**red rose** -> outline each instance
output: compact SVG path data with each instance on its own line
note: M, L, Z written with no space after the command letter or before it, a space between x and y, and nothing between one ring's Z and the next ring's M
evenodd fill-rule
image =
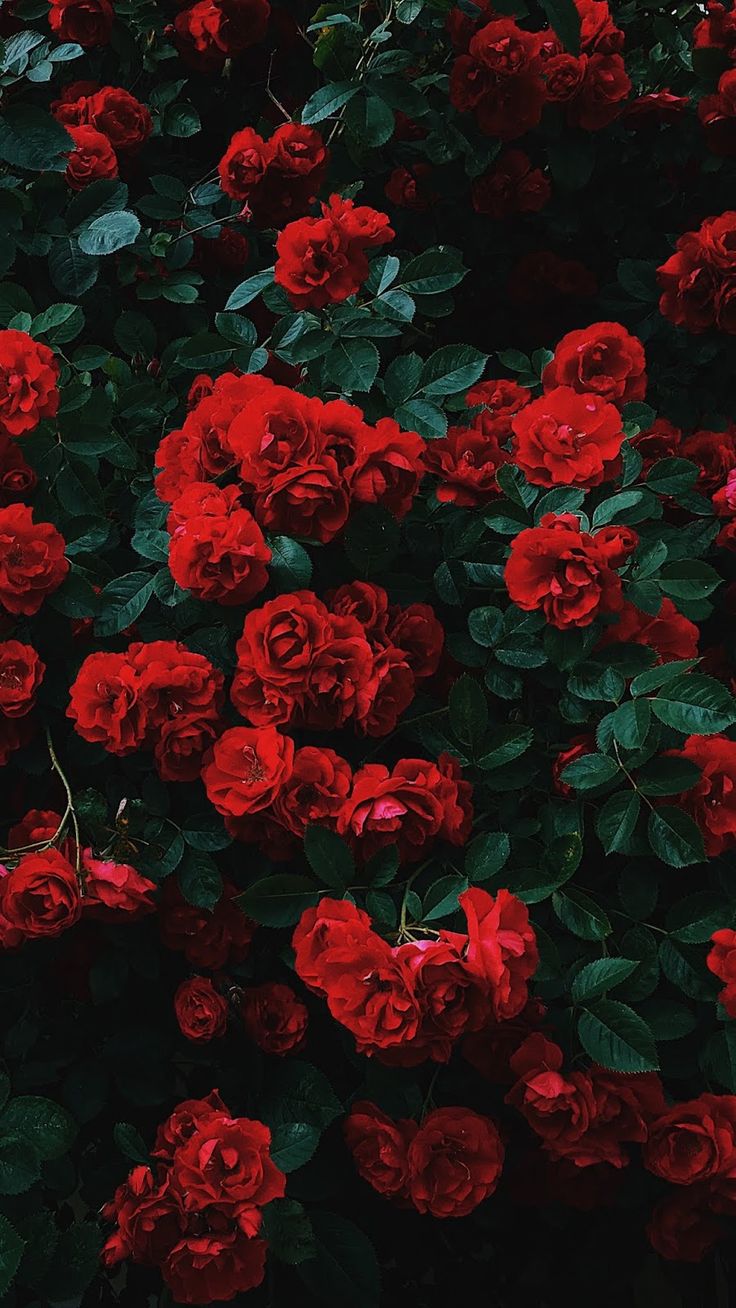
M407 941L396 949L396 957L411 975L421 1014L420 1026L414 1040L397 1051L394 1060L404 1066L412 1066L429 1058L439 1062L448 1062L455 1043L471 1026L479 1026L486 1006L474 976L468 969L462 955L463 943L460 937L457 942L453 939Z
M601 647L616 643L630 643L643 645L657 651L657 663L664 663L672 660L694 658L698 655L699 628L676 609L673 602L664 596L657 616L646 614L627 601L611 626L607 627L599 643Z
M584 66L584 76L578 93L568 106L568 122L587 131L598 131L612 123L624 110L624 104L633 86L626 72L623 58L618 54L594 54L580 56Z
M358 952L371 932L371 922L367 914L349 901L323 897L317 907L304 910L293 934L292 943L295 954L295 969L299 977L311 989L324 996L326 975L326 960L333 955L341 954L346 957Z
M382 418L373 429L365 426L358 441L355 462L347 471L352 496L357 502L382 504L395 518L403 518L409 510L419 487L424 471L423 457L426 450L426 443L417 433L402 431L392 418Z
M130 921L155 911L156 906L153 898L157 885L130 865L103 859L95 858L91 849L84 849L82 856L82 874L84 885L83 909L86 916L104 921L118 921L123 917Z
M237 890L230 882L224 881L222 896L212 911L190 905L183 897L175 878L171 877L165 881L160 906L160 920L162 940L167 948L183 952L188 962L194 966L216 970L224 967L230 962L239 963L246 957L256 925L233 903Z
M560 1156L574 1155L575 1150L588 1131L595 1114L595 1102L590 1074L583 1070L562 1074L563 1050L540 1034L533 1034L526 1039L510 1060L511 1069L519 1079L508 1094L507 1101L517 1109L551 1152Z
M480 888L472 888L460 895L459 902L467 921L468 942L465 957L465 964L469 971L490 994L494 1015L498 1021L516 1017L525 1006L528 997L527 982L537 969L539 958L535 933L529 921L528 908L505 889L498 890L495 898Z
M665 418L657 418L651 427L632 438L632 444L643 458L642 471L644 475L653 465L659 459L678 456L683 433Z
M50 848L39 852L25 854L14 869L0 878L0 915L12 930L18 931L27 939L58 936L78 920L81 913L81 901L75 870L58 849Z
M409 1198L419 1212L442 1218L466 1216L493 1193L499 1182L504 1160L504 1150L497 1128L491 1120L466 1108L448 1107L434 1110L425 1117L408 1148Z
M203 756L222 732L222 721L208 713L199 714L182 713L161 725L159 737L154 746L154 759L159 776L165 781L179 782L194 781L200 776Z
M280 1056L300 1049L305 1041L308 1017L307 1009L288 985L271 982L244 990L241 1002L241 1013L246 1031L252 1040L263 1052Z
M587 626L603 613L619 611L623 604L621 581L596 543L596 538L581 530L580 520L572 514L545 514L537 527L523 530L512 542L510 556L505 569L505 581L511 600L525 611L543 610L547 622L560 629Z
M133 752L142 743L147 725L146 709L140 698L140 680L127 655L96 652L85 659L70 690L70 702L66 713L74 722L78 734L91 743L101 743L110 752L120 755Z
M637 533L633 528L623 525L610 525L600 528L596 533L595 539L598 547L612 568L618 568L622 567L639 546L640 539Z
M400 208L404 208L416 212L423 212L429 209L438 198L437 193L432 190L428 183L433 171L429 163L417 162L408 167L399 166L392 171L384 187L384 193L390 202Z
M20 822L10 828L7 839L8 849L16 850L32 845L41 844L55 839L62 825L62 816L54 810L42 810L32 809L27 812Z
M36 694L45 673L45 666L35 649L16 640L0 641L0 712L7 717L14 718L26 715L35 704Z
M271 1133L267 1126L257 1121L214 1113L198 1119L195 1132L176 1151L173 1162L172 1187L187 1212L206 1210L212 1204L225 1211L247 1205L249 1210L262 1206L285 1194L285 1177L270 1158Z
M118 176L118 165L117 158L108 138L102 133L88 126L66 128L74 143L75 149L70 155L65 175L67 182L71 189L78 191L83 189L93 181L105 178L114 178Z
M325 451L326 439L319 425L323 407L319 400L304 396L287 387L273 385L252 398L234 418L228 429L227 446L236 456L241 477L255 492L267 492L277 474L288 473L296 463L319 464Z
M660 313L678 326L684 326L692 333L701 333L713 325L716 319L715 298L718 287L718 281L715 271L706 264L701 248L698 234L690 232L680 237L676 244L676 252L657 269L657 278L662 291L659 303Z
M326 455L318 464L297 464L290 470L274 478L270 490L259 495L254 506L257 518L266 529L275 532L291 531L296 535L324 543L331 541L343 528L348 518L349 500L342 475L334 459Z
M676 1105L656 1119L650 1126L648 1139L643 1151L643 1161L648 1170L672 1184L689 1186L702 1181L715 1181L718 1177L732 1174L736 1161L736 1096L705 1093L693 1100Z
M88 48L108 44L114 17L114 10L110 0L51 0L48 18L51 29L62 42L73 42Z
M558 343L552 361L544 368L543 383L546 391L562 386L571 387L579 393L596 393L602 398L613 403L624 403L635 400L643 400L646 392L646 359L642 343L618 323L598 322L587 328L569 333Z
M346 761L329 748L308 746L295 751L292 773L281 790L274 804L274 816L292 833L302 839L308 825L315 824L334 827L351 788L352 770Z
M715 154L728 157L736 154L736 70L730 68L720 76L717 93L704 96L698 104L697 112L703 127L707 146Z
M551 184L541 169L533 169L531 161L523 150L509 149L500 155L490 170L474 181L472 187L472 204L476 212L499 220L508 218L517 213L538 212L547 204L551 195Z
M516 1075L510 1067L510 1060L528 1036L541 1027L548 1012L545 1006L539 999L531 998L517 1018L498 1022L491 1018L476 1030L471 1030L462 1041L461 1051L463 1056L484 1079L495 1085L508 1085L516 1081Z
M436 492L437 500L470 508L487 502L500 493L496 478L497 469L510 460L510 455L502 448L496 435L485 432L478 423L470 427L450 427L446 437L429 442L425 454L425 462L428 470L441 478Z
M352 201L332 195L328 203L322 205L322 218L305 218L289 224L279 234L276 245L277 257L274 280L287 291L294 308L321 308L330 303L339 303L358 291L368 275L368 262L364 251L392 241L394 235L387 216L366 206L354 206Z
M669 1195L657 1205L646 1228L648 1237L655 1251L660 1257L670 1260L698 1263L703 1260L723 1233L723 1224L708 1211L709 1194L706 1186L700 1188L695 1186L684 1192L675 1192Z
M36 473L28 464L18 444L9 437L0 434L0 507L23 501L35 490L38 480ZM0 415L0 425L3 420Z
M527 388L506 378L496 378L479 382L469 389L466 395L466 404L468 408L482 407L482 431L491 431L499 435L511 436L511 417L532 400L532 394Z
M421 857L428 842L441 831L444 815L438 792L442 783L438 767L423 760L403 759L391 771L383 764L366 764L355 773L352 791L338 819L338 830L356 842L364 858L368 858L377 850L388 844L398 844L402 859L414 862Z
M568 386L559 386L524 407L512 419L514 460L533 484L549 487L564 485L596 486L616 475L624 434L620 414L614 406L593 393L578 393Z
M387 942L373 932L368 932L347 954L343 948L332 948L325 962L326 1002L332 1017L354 1035L358 1052L370 1056L388 1051L401 1051L416 1037L420 1027L421 1014L410 971L392 951Z
M266 586L268 581L267 565L271 560L271 552L256 521L248 510L241 506L239 489L233 485L220 489L211 483L194 483L176 499L167 523L171 538L169 548L169 567L173 578L182 588L190 590L195 597L231 606L245 603Z
M7 764L12 753L28 744L34 734L33 718L10 719L0 714L0 768Z
M227 1026L227 1002L215 989L211 981L203 977L194 977L180 983L174 997L174 1010L181 1033L192 1042L205 1043L224 1034Z
M706 855L713 858L736 844L736 743L723 736L694 736L687 739L682 750L673 751L673 755L690 761L701 769L701 778L692 788L678 797L676 803L692 816L703 834Z
M236 646L238 665L231 692L234 707L254 724L277 724L290 721L297 706L305 705L309 692L315 655L332 639L333 629L328 610L312 591L300 591L271 600L246 616L242 635Z
M707 968L716 976L726 984L719 995L719 1001L730 1017L736 1017L736 931L725 928L715 932L711 937L713 946L706 959Z
M581 48L585 51L596 51L602 53L610 53L620 51L623 47L625 38L623 32L614 24L607 0L575 0L575 6L581 19L580 40Z
M106 1242L101 1255L104 1265L110 1268L128 1257L142 1263L159 1265L182 1234L185 1220L176 1199L172 1194L168 1176L157 1182L149 1166L136 1166L125 1182L117 1188L112 1201L103 1207L101 1215L117 1224L117 1228Z
M422 678L433 676L438 667L444 644L445 631L429 604L414 603L404 608L392 606L386 634L388 639L402 651L415 677Z
M212 384L211 393L205 393L188 413L181 430L171 432L160 442L155 458L156 467L161 470L156 482L158 497L171 503L194 482L202 482L218 477L234 465L235 459L228 443L228 433L233 420L254 397L274 384L269 379L259 374L240 376L225 372Z
M547 98L551 103L570 104L579 93L585 77L586 61L582 58L563 51L550 56L545 62L544 70Z
M172 1162L178 1149L198 1131L201 1121L214 1117L229 1116L229 1112L218 1091L214 1089L203 1099L191 1099L181 1102L166 1121L159 1125L152 1156L168 1164Z
M395 1122L373 1103L366 1101L355 1102L343 1125L344 1136L359 1175L379 1193L397 1199L408 1200L408 1147L418 1130L417 1123L406 1119Z
M209 800L220 814L236 817L257 812L271 805L292 773L294 754L294 742L269 726L259 728L236 727L225 731L209 753L202 771L202 777Z
M247 200L264 176L272 157L273 151L263 138L250 127L246 127L232 136L229 146L218 165L221 189L230 197L241 202Z
M69 564L64 554L65 544L63 536L50 523L34 523L31 508L16 504L0 510L0 605L12 614L30 616L38 612L46 596L59 588L69 571Z
M178 641L161 640L148 642L133 642L129 647L126 656L138 680L140 700L148 717L158 728L167 720L173 721L186 714L206 714L216 718L222 703L223 674L203 655L192 651Z
M698 465L700 469L696 485L698 490L706 494L710 494L724 486L732 468L736 465L736 429L730 426L726 431L720 432L701 430L694 432L683 441L679 451L680 455Z
M122 153L134 152L142 146L151 134L153 127L151 116L148 108L122 87L105 86L89 96L86 107L86 118L90 125L108 138L115 151Z
M0 330L0 434L15 438L34 430L42 419L56 416L59 404L59 394L57 388L59 366L51 349L30 337L27 333L13 329Z
M176 41L182 56L193 66L202 71L212 71L222 67L226 59L239 56L247 49L264 39L271 10L268 0L198 0L191 7L183 9L177 16L174 22Z
M213 1219L225 1229L185 1235L171 1250L161 1268L161 1272L175 1302L179 1304L197 1304L206 1306L229 1300L261 1285L265 1275L267 1241L249 1236L232 1223L223 1222L213 1213ZM210 0L201 0L202 5L208 4Z

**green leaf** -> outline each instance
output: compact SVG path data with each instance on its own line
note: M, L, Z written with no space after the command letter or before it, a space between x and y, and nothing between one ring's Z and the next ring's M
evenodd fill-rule
M493 734L490 740L490 748L478 759L478 766L485 771L490 771L506 765L522 755L532 745L534 738L533 727L515 727L504 727L499 731Z
M216 865L206 852L192 852L187 853L177 875L180 888L184 899L191 905L212 911L222 896L223 885L221 875Z
M322 1301L337 1308L344 1308L347 1303L353 1308L378 1308L380 1297L380 1274L373 1246L358 1227L346 1219L330 1213L314 1210L311 1215L317 1246L317 1256L299 1265L299 1272L309 1291Z
M696 559L686 559L667 564L661 571L659 582L662 591L671 598L687 600L702 599L710 595L722 582L722 578L711 565Z
M91 1222L77 1222L59 1235L59 1241L43 1285L48 1299L55 1303L79 1300L99 1269L102 1236L98 1228Z
M587 940L601 940L611 933L611 924L604 910L583 892L573 889L564 892L560 891L554 893L552 897L553 908L559 919L574 935Z
M48 257L50 278L59 293L80 297L95 284L98 276L98 264L97 260L82 252L77 241L71 237L64 237L54 240Z
M186 139L198 133L201 129L201 123L199 115L194 106L184 103L178 103L168 107L163 116L162 126L164 134L180 139Z
M32 1145L19 1135L3 1134L0 1144L0 1195L18 1195L30 1189L40 1177L39 1158Z
M301 121L303 125L313 125L335 114L356 95L360 88L359 84L346 81L337 81L321 87L309 97L302 110Z
M374 149L386 143L392 136L394 129L394 112L384 100L375 95L362 94L348 102L344 117L346 129L355 140L359 147Z
M488 719L488 709L485 695L480 685L467 674L463 674L452 686L449 696L450 725L459 740L475 749L484 736Z
M684 734L712 735L724 731L736 722L736 702L722 683L712 678L692 673L668 682L658 696L651 700L652 709L659 720L668 726Z
M0 125L0 158L10 166L36 172L65 171L68 156L74 148L74 143L68 132L51 115L40 108L29 104L4 104Z
M624 981L638 967L638 961L614 957L595 960L585 965L576 975L572 984L571 994L574 1003L583 1004L604 994Z
M95 619L95 634L101 637L116 635L138 619L152 596L154 588L154 580L148 573L134 572L125 575L109 583L103 590L99 598L101 609L100 615Z
M325 375L332 383L348 394L355 392L366 392L370 390L377 376L380 359L377 348L371 341L356 339L349 340L342 338L326 358L324 364Z
M222 818L213 811L189 816L184 821L182 832L185 841L192 849L204 852L214 852L223 850L232 844L232 838L226 830Z
M325 884L341 892L355 879L355 863L352 851L340 835L324 826L311 825L306 828L304 839L304 852L310 866L317 877Z
M136 1128L128 1123L117 1123L113 1129L113 1138L116 1145L123 1155L135 1164L148 1165L150 1161L150 1156L144 1140Z
M383 388L388 403L393 407L400 405L411 397L418 388L422 370L422 360L416 352L396 356L389 365L383 377Z
M203 331L181 341L176 356L176 361L180 366L193 371L206 371L217 372L227 364L232 355L232 346L223 346L223 338L213 333Z
M5 1295L11 1285L20 1264L24 1246L24 1242L9 1221L4 1216L0 1214L0 1295Z
M236 897L235 901L243 912L262 925L274 927L288 926L297 922L305 908L315 905L319 899L319 894L310 878L299 875L287 873L277 873L258 880Z
M105 214L95 219L78 233L78 244L82 252L91 256L109 255L134 243L141 230L139 219L132 212L124 210Z
M421 388L424 395L429 398L441 397L467 390L471 386L482 376L488 357L470 345L443 347L432 354L425 363L421 379Z
M647 486L658 494L665 496L677 496L693 488L698 477L699 470L696 464L682 458L667 458L656 462L649 471L647 478Z
M581 756L562 770L561 779L564 783L580 790L586 790L596 788L609 782L619 775L619 767L615 761L603 755L594 753Z
M420 399L412 399L396 408L395 419L404 429L413 430L423 437L428 440L437 439L444 437L448 427L447 417L439 407L429 401Z
M402 278L402 288L411 295L425 295L429 296L443 293L453 288L465 277L467 270L461 263L458 253L445 247L438 247L426 251L410 261L404 268Z
M651 708L648 700L638 700L628 702L620 706L611 716L611 725L614 737L623 748L629 750L639 749L644 745L651 723Z
M602 1067L625 1073L636 1073L657 1070L659 1065L654 1040L646 1023L627 1005L613 1000L599 1000L591 1010L581 1014L578 1025L578 1034L582 1045L589 1057Z
M20 1096L10 1100L0 1116L0 1136L15 1135L26 1141L44 1161L61 1157L73 1144L77 1132L76 1123L64 1107L49 1099L37 1096Z
M695 944L708 942L715 931L721 928L732 924L733 910L725 907L721 898L707 891L700 891L677 901L668 912L666 920L666 927L673 939L686 944Z
M275 1199L263 1209L262 1233L268 1243L269 1253L282 1262L295 1266L316 1254L316 1243L310 1220L303 1206L294 1199Z
M634 299L648 303L656 303L659 297L659 292L656 280L656 267L653 262L631 259L624 259L619 262L617 273L619 283Z
M511 852L511 843L505 831L489 831L477 837L468 846L468 851L465 855L465 874L470 882L488 882L490 876L495 876L509 860Z
M424 898L422 917L423 921L432 921L450 916L458 910L458 896L468 889L468 881L466 877L450 874L438 879L429 889Z
M647 694L670 681L676 680L680 675L686 672L697 663L698 659L686 659L682 660L675 660L656 666L638 675L632 680L630 688L633 696Z
M268 286L273 285L273 266L250 277L239 284L230 295L225 306L226 311L234 311L247 305L253 300Z
M648 825L648 835L652 851L664 862L670 866L679 868L702 862L705 857L702 835L692 818L681 809L670 806L663 806L654 810L650 813Z
M273 1127L270 1154L272 1161L279 1169L287 1174L298 1169L311 1160L319 1144L321 1134L319 1129L305 1122L282 1122Z
M639 795L634 790L624 790L609 797L603 805L596 820L596 831L606 853L613 853L625 848L636 826L641 806Z
M700 779L701 771L694 763L687 759L664 756L653 759L638 771L636 778L637 786L641 793L651 797L659 797L682 793L692 788Z

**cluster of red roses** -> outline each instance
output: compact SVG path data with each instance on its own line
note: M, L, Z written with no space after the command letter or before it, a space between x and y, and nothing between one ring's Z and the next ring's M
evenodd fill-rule
M133 642L124 653L95 652L85 659L70 690L70 701L67 712L80 736L89 742L102 744L108 752L122 756L143 748L152 748L159 775L166 781L189 781L199 776L202 756L217 735L221 725L220 712L223 702L223 674L205 658L175 641Z
M493 1121L465 1107L446 1107L430 1111L419 1124L409 1119L394 1121L372 1102L361 1101L354 1104L344 1124L344 1134L359 1173L377 1191L404 1207L412 1206L419 1212L442 1218L466 1216L493 1193L500 1179L504 1158L503 1144Z
M430 677L436 672L444 642L444 630L429 605L416 603L405 608L390 604L386 590L377 584L357 581L340 587L321 601L313 591L303 591L282 595L247 614L236 649L237 665L230 696L237 710L253 725L296 725L332 730L352 721L360 732L373 737L389 734L414 697L416 681Z
M35 429L42 419L55 417L59 404L58 380L59 367L52 351L44 344L36 341L25 332L13 329L0 330L0 507L22 500L37 484L36 474L28 464L17 441Z
M271 1131L261 1122L245 1118L233 1118L215 1089L204 1099L183 1101L158 1131L152 1155L154 1166L136 1166L102 1213L117 1226L104 1247L103 1258L108 1267L127 1259L158 1268L176 1303L205 1305L230 1299L262 1283L268 1242L260 1235L263 1207L285 1194L286 1178L270 1157Z
M474 887L460 895L460 905L466 917L467 933L440 931L429 938L412 938L392 947L372 929L370 917L349 901L323 898L317 907L305 910L294 932L295 969L306 986L325 999L332 1017L354 1035L358 1051L394 1065L413 1066L428 1059L447 1062L456 1041L466 1033L517 1016L527 1003L527 983L539 964L536 940L525 905L503 888L494 896Z
M379 503L397 517L403 517L410 507L422 477L425 442L415 433L402 431L393 419L385 418L369 426L360 409L341 400L326 402L278 385L265 376L224 373L214 382L198 378L197 398L180 429L165 435L158 448L156 489L160 498L173 504L171 523L174 577L189 589L218 589L220 599L229 592L228 570L261 578L260 566L266 561L259 529L325 542L332 540L346 524L351 504ZM251 505L255 524L241 507L234 487L206 491L198 484L235 470ZM244 562L237 563L242 532ZM196 529L186 523L190 516L198 521Z
M461 112L472 112L484 134L506 140L514 139L539 125L545 104L561 105L569 125L593 132L604 128L622 114L632 85L621 54L625 34L615 26L606 0L574 0L581 19L580 54L567 53L552 28L530 33L522 29L513 18L497 16L474 32L456 24L456 41L467 50L456 58L450 80L450 102ZM482 19L488 17L489 6L485 6Z
M0 866L0 944L5 949L16 947L26 940L56 937L71 927L82 917L105 921L134 920L155 910L153 895L156 885L131 866L95 856L91 848L76 851L73 841L63 840L60 848L52 843L61 837L64 826L62 815L50 810L31 810L8 833L8 848L20 856L13 866Z
M457 760L443 753L435 763L420 759L400 759L391 770L383 764L366 764L353 773L349 763L330 748L306 746L296 750L292 739L270 726L256 728L230 728L223 733L205 757L201 773L207 795L233 837L247 842L258 841L271 858L278 860L293 857L308 825L316 823L338 831L354 848L360 858L366 859L388 844L395 844L402 860L410 863L426 855L437 838L459 846L467 841L473 814L470 783L462 780Z
M659 304L661 313L677 326L683 326L692 333L701 333L714 326L728 334L736 334L736 261L733 250L736 233L736 211L727 211L719 216L706 218L697 231L687 232L678 238L675 252L659 268L657 273L662 292Z
M221 189L231 198L244 204L259 227L279 227L305 214L315 199L325 177L329 160L329 153L317 129L289 122L282 125L266 140L251 127L247 127L234 134L218 166Z
M124 159L135 153L150 136L153 126L149 109L123 88L110 86L99 87L95 82L76 82L62 89L59 99L51 105L56 120L63 124L74 142L74 150L69 159L66 172L67 183L73 190L81 190L95 180L118 177L120 158Z
M114 19L114 10L111 0L49 0L48 20L51 29L62 42L74 42L86 48L91 48L105 44L109 41Z
M424 464L441 478L436 497L469 508L484 503L500 492L495 475L503 464L512 462L522 469L530 483L547 487L566 485L593 487L618 474L624 433L619 407L633 400L642 400L646 392L646 360L642 343L618 323L599 322L564 335L542 376L544 395L533 400L529 389L507 379L486 380L469 389L465 404L477 412L470 427L451 427L446 437L428 444Z
M276 982L268 982L240 991L234 989L233 1000L248 1036L264 1053L281 1056L298 1051L305 1043L308 1017L307 1010L290 986ZM185 1037L194 1043L205 1043L226 1033L228 1013L228 1003L209 978L196 976L182 981L174 996L174 1009L179 1028Z

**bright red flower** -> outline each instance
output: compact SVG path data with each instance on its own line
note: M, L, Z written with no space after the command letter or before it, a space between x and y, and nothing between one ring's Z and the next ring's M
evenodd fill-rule
M701 769L701 778L692 788L678 797L677 804L690 814L700 828L708 857L713 857L736 844L736 743L723 736L704 736L694 735L687 739L682 750L673 751L674 756L683 758L693 763Z
M38 852L24 854L13 871L3 869L4 875L0 876L0 936L4 936L8 927L25 939L58 936L74 924L81 915L82 904L75 869L59 850L52 847Z
M418 1211L442 1218L466 1216L493 1193L500 1179L504 1158L504 1149L496 1125L488 1118L462 1107L448 1107L434 1110L425 1117L408 1147L409 1198Z
M35 649L16 640L0 641L0 712L10 719L25 716L34 706L38 689L43 679L46 668Z
M23 505L15 504L0 510L0 605L12 614L30 616L38 612L45 598L62 584L69 570L69 564L64 553L66 544L64 538L53 525L45 522L34 523L31 509Z
M179 985L174 997L174 1011L181 1032L187 1039L196 1043L205 1043L224 1034L227 1026L227 1002L215 989L211 981L203 977L192 977Z
M56 416L59 404L58 382L59 366L51 349L22 331L7 329L0 331L0 433L15 438L34 430L42 419Z
M114 17L114 10L110 0L51 0L48 18L51 29L61 42L74 42L86 48L91 48L109 43Z
M537 527L525 529L512 541L510 557L505 568L505 580L511 600L525 611L543 610L547 622L560 629L587 626L600 614L619 611L623 604L621 581L596 543L596 538L581 530L580 520L572 514L546 514Z
M569 333L557 344L552 361L546 366L543 375L544 389L548 391L560 386L570 387L582 394L594 393L613 403L625 403L636 400L643 400L646 392L646 359L642 343L617 322L598 322L587 328Z
M359 1175L377 1192L392 1198L406 1201L408 1197L408 1147L418 1130L417 1123L407 1119L395 1122L373 1103L366 1101L355 1102L343 1125L344 1136Z
M559 386L520 410L511 421L514 434L513 458L531 483L548 487L563 485L596 486L616 475L624 435L621 417L616 407L593 393L579 393L567 386Z
M115 152L108 138L102 133L88 126L66 128L74 143L74 149L69 158L65 176L67 182L71 189L78 191L83 189L93 181L106 178L114 178L118 176L118 164Z
M728 928L724 928L715 932L711 938L713 947L706 958L706 963L709 970L726 984L719 995L719 1001L730 1017L736 1017L736 931Z
M258 812L272 804L292 772L294 755L294 742L269 726L258 728L235 727L225 731L208 754L202 772L202 778L210 801L219 813L227 816L241 817L246 814Z

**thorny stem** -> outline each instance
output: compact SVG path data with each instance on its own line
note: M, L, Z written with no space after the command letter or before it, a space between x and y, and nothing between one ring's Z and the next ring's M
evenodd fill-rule
M74 831L75 845L75 865L80 894L84 895L84 881L81 871L81 848L79 827L73 801L73 797L69 783L56 754L50 731L47 727L46 732L47 746L52 767L59 777L64 789L67 803L66 809L54 839L59 835L65 825L67 820L71 819Z
M170 243L172 245L183 239L215 226L220 226L239 220L242 215L238 214L218 218L193 229L189 229L181 232L178 236L174 237Z
M272 51L270 59L265 90L272 103L280 110L286 122L292 122L292 115L288 113L284 106L277 98L271 89L272 71L275 51Z

